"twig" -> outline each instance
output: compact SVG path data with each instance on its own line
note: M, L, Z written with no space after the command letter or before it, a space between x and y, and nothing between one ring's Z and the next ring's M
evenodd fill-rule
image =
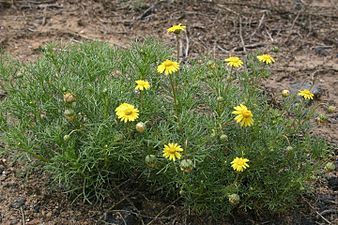
M242 46L243 47L243 51L246 52L245 44L244 41L242 33L242 17L240 17L239 32L240 37Z
M185 32L185 34L186 44L184 54L183 56L184 60L188 58L189 52L189 44L190 40L189 42L189 37L187 32Z
M22 225L25 225L25 217L24 212L22 207L21 205L20 210L22 218Z
M265 17L265 12L264 12L261 18L257 27L253 33L252 33L250 37L252 38L257 32L260 28L262 24Z
M323 220L329 224L333 224L325 218L325 217L321 215L321 212L320 214L317 210L316 213L316 214L320 216Z
M250 49L252 49L265 46L265 43L255 43L251 44L245 45L245 48ZM236 47L231 50L232 51L239 51L243 50L243 48L241 45L240 47Z

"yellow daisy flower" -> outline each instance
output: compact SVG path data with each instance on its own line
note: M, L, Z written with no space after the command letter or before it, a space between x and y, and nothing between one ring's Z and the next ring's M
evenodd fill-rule
M184 151L183 150L180 145L179 145L176 143L169 143L168 145L164 145L163 152L163 157L167 158L167 159L175 161L176 159L180 159L181 158L181 154L180 152Z
M230 58L226 58L225 61L226 63L227 61L227 65L231 67L237 68L242 66L243 65L243 61L238 57L228 57Z
M123 103L115 109L116 114L118 118L122 121L126 123L126 122L130 121L134 121L138 118L139 114L139 110L132 105L127 103Z
M140 90L140 91L149 89L150 87L150 85L148 81L144 80L137 80L135 81L137 85L136 84L135 90Z
M236 157L231 163L232 168L236 171L238 172L242 172L245 170L243 169L249 168L249 165L246 163L249 162L249 159L246 158Z
M267 54L265 54L257 56L257 58L259 61L264 63L268 65L274 63L275 61L271 55Z
M160 73L164 73L165 75L169 75L173 73L178 71L179 69L179 63L178 63L170 60L166 60L158 66L157 71Z
M236 114L235 121L241 125L242 126L250 126L252 125L254 121L252 117L253 117L253 115L251 111L244 105L240 104L239 106L234 107L235 111L232 112L232 114Z
M298 95L303 97L304 99L309 100L313 100L314 96L314 95L311 91L307 89L303 89L302 91L301 89L298 93Z
M176 24L178 25L174 25L166 30L170 33L173 33L178 34L182 31L185 31L186 28L187 27L181 24Z

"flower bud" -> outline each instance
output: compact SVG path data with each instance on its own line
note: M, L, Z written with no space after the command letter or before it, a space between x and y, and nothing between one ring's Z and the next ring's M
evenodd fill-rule
M224 142L228 141L228 136L226 134L222 134L220 137L220 139L223 143Z
M329 105L327 109L328 113L334 113L336 109L336 107L332 105L330 105L330 107Z
M65 103L72 103L76 101L76 100L75 96L71 93L68 92L64 94L63 98Z
M285 89L285 90L282 91L282 96L284 97L288 97L290 93L290 91Z
M138 122L135 127L137 132L142 133L144 133L145 129L145 124L142 122Z
M155 155L147 155L145 158L145 162L147 166L151 168L155 168L157 164L157 159Z
M223 102L224 100L225 99L221 96L218 96L217 99L218 102Z
M64 141L68 141L70 139L70 135L66 134L68 135L64 135L63 139Z
M288 151L288 152L293 150L293 147L291 146L287 146L286 150Z
M240 196L237 194L230 194L232 195L228 195L228 199L231 204L233 205L237 205L240 201Z
M70 109L66 109L64 112L64 115L67 121L71 122L75 121L76 117L76 115L74 111L75 110Z
M183 159L180 163L180 167L183 172L190 173L193 169L193 164L192 160L188 159Z
M335 170L335 164L331 162L328 162L325 166L324 168L326 172L331 172Z

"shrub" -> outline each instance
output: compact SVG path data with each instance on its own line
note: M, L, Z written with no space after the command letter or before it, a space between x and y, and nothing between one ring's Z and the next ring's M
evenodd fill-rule
M267 75L269 66L258 61L255 55L248 55L244 65L233 64L234 68L228 66L224 61L192 60L185 64L177 65L173 61L158 67L165 60L171 58L171 50L156 41L147 40L143 43L137 43L129 49L121 49L98 42L75 44L62 49L55 45L50 45L44 48L42 57L34 63L18 66L17 70L10 69L10 65L3 60L0 66L7 94L5 100L1 102L2 125L8 150L16 150L36 158L52 176L53 180L70 193L87 200L100 199L112 193L112 186L130 177L154 189L159 189L170 197L182 196L184 204L196 212L210 212L214 215L228 213L234 210L246 210L280 212L292 206L302 192L308 191L316 174L318 162L326 150L326 143L309 135L309 122L314 112L308 101L294 94L281 98L279 107L269 104L269 100L259 85L259 80ZM137 80L148 81L150 86L143 82L138 82L138 90L135 89Z

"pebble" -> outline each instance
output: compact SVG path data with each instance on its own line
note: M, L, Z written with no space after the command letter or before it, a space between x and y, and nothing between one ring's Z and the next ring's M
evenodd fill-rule
M13 203L12 202L10 206L13 208L18 209L19 209L25 205L25 203L26 199L23 197L18 197Z

